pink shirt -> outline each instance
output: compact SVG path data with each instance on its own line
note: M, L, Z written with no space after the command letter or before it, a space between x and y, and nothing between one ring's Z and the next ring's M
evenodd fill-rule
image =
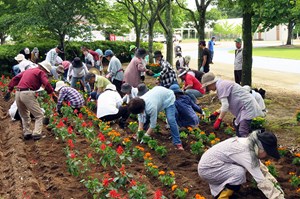
M141 72L144 72L146 69L144 63L143 65L143 60L140 58L134 57L129 64L126 69L124 73L124 77L123 81L127 83L133 87L137 87L138 85L141 81L140 76L141 76Z

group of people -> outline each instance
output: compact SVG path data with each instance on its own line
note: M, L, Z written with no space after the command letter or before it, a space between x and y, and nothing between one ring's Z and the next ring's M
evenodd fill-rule
M246 171L249 171L257 182L259 187L268 198L284 198L282 190L272 184L277 180L272 178L259 159L264 158L268 155L278 159L277 140L273 133L257 131L252 132L251 123L253 118L265 115L265 106L260 95L256 93L248 86L243 87L234 82L217 78L213 73L209 72L209 63L212 62L210 52L204 56L203 62L199 70L191 70L188 66L191 57L186 57L175 72L171 64L164 59L161 51L155 51L153 57L161 69L156 86L150 89L143 83L145 73L150 72L147 68L147 51L142 48L129 48L133 55L129 64L124 71L121 63L112 50L106 50L103 55L101 50L92 51L85 47L81 49L84 56L84 62L77 56L71 62L59 60L57 54L63 52L62 48L58 46L47 53L46 60L30 67L26 67L23 63L24 59L19 62L20 73L11 80L5 100L9 100L11 93L16 86L16 94L15 99L22 122L24 138L38 140L43 137L42 128L43 113L34 94L42 85L49 95L57 96L57 110L60 114L63 101L68 101L74 109L80 109L85 103L83 96L76 89L76 82L80 81L91 98L97 102L97 117L104 121L118 120L119 128L125 128L130 114L138 114L138 130L145 130L147 136L152 136L157 123L158 112L165 111L172 138L172 142L177 150L184 150L179 134L179 127L198 127L200 120L196 113L204 114L201 108L199 98L211 91L216 91L221 104L221 108L208 117L214 121L214 129L218 130L226 114L231 111L235 118L234 123L237 137L228 139L207 150L201 158L198 167L198 174L209 183L213 195L218 198L228 198L245 182ZM97 74L90 72L91 68L99 68L104 56L109 62L107 73ZM54 89L50 84L48 78L51 73L54 77L56 72L58 80ZM30 130L30 113L35 117L35 126L33 131ZM200 41L199 46L206 52L205 41ZM17 55L16 60L21 60L23 56ZM93 52L98 53L98 61L97 56L93 56ZM179 78L183 83L180 88ZM239 56L239 51L235 56Z

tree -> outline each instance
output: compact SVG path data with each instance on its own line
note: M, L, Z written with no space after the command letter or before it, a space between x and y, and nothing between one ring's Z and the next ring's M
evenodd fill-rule
M205 33L206 15L207 9L210 4L214 2L214 0L195 0L196 6L196 11L194 11L188 8L187 7L182 1L178 0L176 0L176 2L179 6L181 8L189 12L191 18L198 33L198 42L205 39ZM202 60L201 53L202 55L202 50L199 45L198 48L198 70L200 70Z
M144 13L146 4L145 0L136 1L132 0L117 0L117 2L125 6L128 12L127 19L134 25L136 36L136 45L139 49L141 36L141 32L143 25L143 15L140 13Z
M260 31L262 31L270 29L278 25L282 24L286 24L288 28L288 35L286 45L291 45L291 41L293 33L293 30L295 26L300 20L300 14L298 9L297 11L297 0L279 0L275 1L271 0L266 0L264 1L265 3L261 6L263 7L256 7L254 8L255 14L253 17L254 21L254 23L259 24L261 24L261 28ZM300 1L298 0L298 4Z

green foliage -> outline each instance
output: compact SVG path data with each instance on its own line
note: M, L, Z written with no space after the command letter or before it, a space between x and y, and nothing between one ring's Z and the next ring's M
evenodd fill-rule
M266 119L262 117L257 117L253 119L251 123L251 129L253 130L265 128L266 123Z
M202 155L204 152L205 147L202 141L196 141L198 142L193 142L191 145L191 152L196 155Z

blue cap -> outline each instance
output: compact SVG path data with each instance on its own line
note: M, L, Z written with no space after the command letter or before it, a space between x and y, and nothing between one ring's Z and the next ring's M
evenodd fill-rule
M173 84L168 88L171 90L175 93L183 93L183 92L180 88L178 84Z
M114 54L112 50L106 50L104 54L104 57L111 56L115 55Z
M96 49L98 50L94 51L98 53L98 55L103 56L103 53L101 49Z

